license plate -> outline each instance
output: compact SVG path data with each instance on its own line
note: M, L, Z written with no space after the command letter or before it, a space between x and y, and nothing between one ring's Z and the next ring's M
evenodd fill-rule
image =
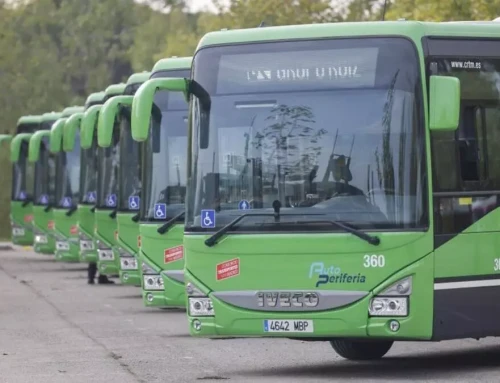
M13 235L16 236L23 236L25 235L25 231L24 228L13 228L12 231Z
M311 333L314 331L313 326L313 320L264 320L264 332L269 332L292 333Z
M59 250L69 250L70 246L69 247L69 243L65 242L58 241L57 243L56 241L56 249Z
M93 241L90 241L80 240L80 250L82 251L93 250L94 248L94 246Z
M114 254L112 250L99 250L99 260L102 261L110 261L114 260Z
M42 235L36 235L35 238L35 242L43 244L46 244L48 241L46 236Z

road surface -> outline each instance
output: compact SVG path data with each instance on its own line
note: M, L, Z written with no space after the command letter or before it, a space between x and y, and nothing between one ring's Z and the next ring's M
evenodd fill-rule
M184 311L147 309L142 304L138 288L118 285L86 285L86 265L78 264L72 265L55 263L51 257L36 254L28 250L18 249L12 251L0 250L0 382L12 383L23 382L71 383L186 382L220 381L237 382L400 382L408 381L433 382L500 382L500 339L452 341L437 344L427 343L398 343L382 361L357 363L343 360L335 354L328 343L315 343L286 340L250 339L212 340L190 338Z

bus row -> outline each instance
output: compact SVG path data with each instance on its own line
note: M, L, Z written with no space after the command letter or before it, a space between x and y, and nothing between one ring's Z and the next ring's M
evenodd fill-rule
M13 243L33 246L37 253L55 254L56 261L96 263L101 276L119 275L121 283L141 286L146 307L186 307L191 335L209 337L276 337L329 342L338 354L349 359L370 359L383 357L396 340L435 341L500 335L500 252L500 147L500 24L493 22L431 23L400 21L301 25L210 32L201 39L192 57L162 59L148 72L132 74L124 84L112 84L102 92L90 94L84 106L68 107L61 112L22 117L10 142L13 175L11 213Z

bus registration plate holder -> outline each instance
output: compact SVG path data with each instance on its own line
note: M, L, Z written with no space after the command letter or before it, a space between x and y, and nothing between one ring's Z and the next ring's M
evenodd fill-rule
M310 333L314 332L313 321L311 320L264 320L264 332L269 332L292 333Z

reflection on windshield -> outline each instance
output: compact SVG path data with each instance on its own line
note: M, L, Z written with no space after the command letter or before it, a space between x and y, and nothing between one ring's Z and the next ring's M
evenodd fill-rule
M55 156L49 152L49 141L48 137L44 137L41 142L39 159L35 162L35 174L34 197L34 203L38 205L51 205L55 204Z
M21 144L20 152L18 161L13 164L13 174L11 194L12 200L21 201L31 200L33 198L34 190L34 165L28 161L28 142L24 141Z
M181 93L169 93L164 91L156 93L155 100L155 111L152 118L148 139L143 147L142 167L143 171L143 190L144 196L141 220L167 220L177 215L184 210L186 186L187 162L187 104Z
M140 205L141 183L140 178L140 162L139 149L141 144L133 140L131 132L130 115L130 108L122 108L120 131L120 164L119 168L120 178L119 184L120 186L119 211L139 211Z
M81 150L81 169L80 178L81 188L80 203L85 204L90 204L92 205L96 203L98 165L97 148L97 137L95 133L94 134L91 148Z
M73 150L70 152L60 152L56 154L56 203L58 207L70 208L78 204L80 193L80 138L78 133L77 133Z
M100 147L98 149L98 174L97 197L97 207L102 208L113 209L117 207L118 176L119 166L119 135L118 124L115 123L112 146L104 148Z
M418 79L414 49L401 41L397 45L401 52L380 45L380 52L372 47L341 50L327 54L320 50L308 52L309 62L300 61L306 68L296 69L298 52L272 52L278 48L244 47L259 53L246 54L240 59L232 55L222 56L220 62L227 61L227 67L218 69L223 74L216 86L208 74L197 81L210 93L211 105L208 115L198 99L193 100L193 184L187 204L187 227L192 231L204 226L199 217L203 210L214 210L213 216L216 222L211 227L225 225L247 209L272 209L273 201L280 201L283 221L287 213L304 214L301 220L306 222L310 213L325 214L325 219L345 221L361 228L421 228L425 223L424 143L419 122L419 110L415 92ZM243 221L237 225L258 230L267 219L261 217ZM209 129L208 143L197 144L202 141L201 129ZM315 42L318 46L338 43L334 42ZM303 49L310 49L311 43L305 41ZM342 63L333 65L329 56ZM253 65L260 70L246 70ZM400 68L398 60L406 60ZM346 63L350 60L354 63L350 67ZM264 49L272 53L260 53ZM272 69L279 64L281 69Z

